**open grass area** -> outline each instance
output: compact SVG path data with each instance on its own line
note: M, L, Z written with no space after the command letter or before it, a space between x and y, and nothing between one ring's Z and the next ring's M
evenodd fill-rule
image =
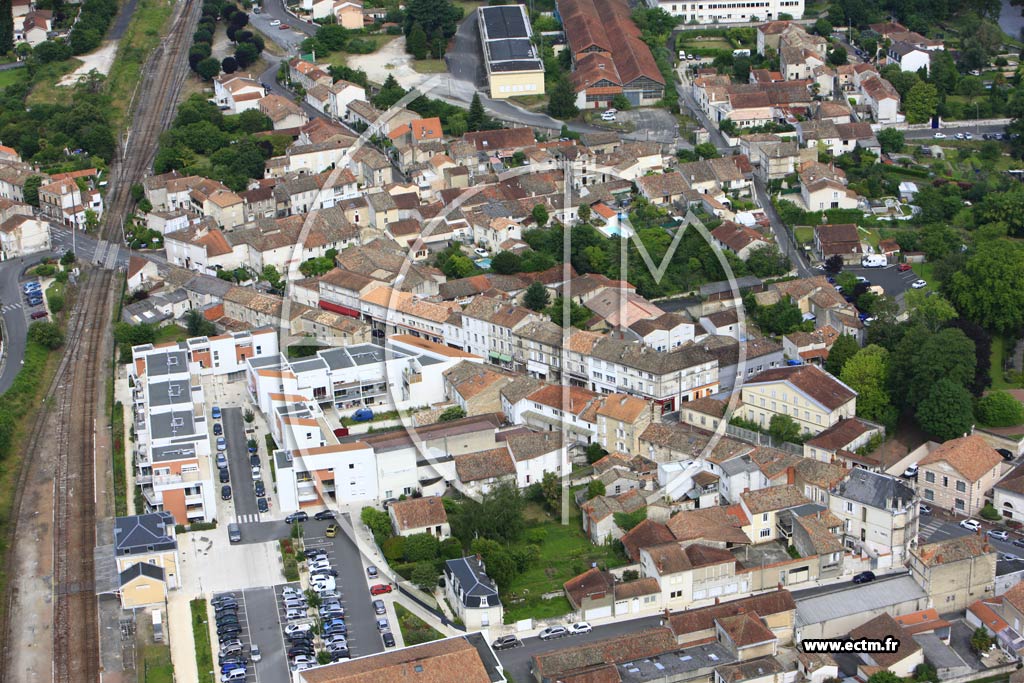
M192 625L196 656L196 660L200 683L216 683L213 676L214 666L210 637L210 631L208 622L207 603L206 599L195 599L190 602L192 617Z
M563 596L554 599L531 601L526 603L505 605L504 618L506 624L529 618L539 620L556 619L571 612L572 607L567 598Z
M423 59L421 60L414 60L412 64L414 70L420 73L426 74L441 73L445 73L447 70L446 62L442 59Z
M0 71L0 90L1 90L13 84L20 82L23 78L27 77L27 70L23 68L19 69L13 69L2 71Z
M808 226L804 227L800 227L794 228L794 235L798 243L802 245L812 243L814 238L813 228Z
M405 646L416 645L442 639L443 635L424 621L400 604L396 602L394 606Z
M689 52L696 49L702 49L727 50L731 53L733 49L731 43L724 39L715 37L706 39L687 39L680 48Z
M160 327L156 332L155 344L159 344L169 342L183 341L189 337L186 329L176 324L171 324Z
M25 104L29 106L40 104L65 104L68 97L68 88L58 86L57 82L65 75L77 69L83 63L79 60L73 58L65 61L55 62L38 67L33 78L33 86Z
M108 77L108 87L114 112L114 128L119 128L122 122L134 90L141 76L141 69L149 54L158 44L174 8L174 3L163 0L139 0L132 14L131 22L119 43L116 57Z
M121 402L115 402L111 422L112 460L115 506L115 515L124 516L128 515L127 506L127 481L125 457L124 428L124 409Z
M928 263L918 263L912 265L912 269L919 278L923 279L929 283L929 288L937 288L939 283L934 280L934 264Z
M362 35L358 36L359 40L366 41L370 41L374 43L374 52L380 50L382 46L400 37L383 33L381 34ZM328 64L336 66L345 66L349 57L353 54L345 51L339 51L330 53L325 60ZM319 55L317 60L320 61Z
M1017 388L1005 380L1003 369L1006 351L1006 338L1000 335L993 335L991 339L990 372L992 390L1003 390Z
M174 670L171 658L169 645L164 644L148 644L143 647L141 654L141 683L174 683Z

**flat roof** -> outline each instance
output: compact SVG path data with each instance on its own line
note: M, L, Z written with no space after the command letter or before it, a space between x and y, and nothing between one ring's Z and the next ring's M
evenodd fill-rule
M159 407L193 403L191 394L192 388L189 379L178 379L149 383L147 399L149 407Z
M173 410L166 412L150 414L150 423L151 435L152 439L183 437L195 436L197 432L192 410Z
M504 5L502 6L485 6L478 8L482 14L488 40L511 38L528 38L531 32L526 20L524 8L522 5Z
M194 446L190 445L181 445L176 444L172 445L154 447L151 452L151 459L155 462L166 462L194 458L196 457L196 450Z
M797 626L821 623L846 617L851 615L889 608L899 603L927 598L927 594L910 575L905 575L898 578L871 582L866 584L855 585L833 592L797 600Z
M284 357L280 354L274 354L276 355L252 358L248 359L249 365L255 369L279 369L285 366Z
M292 362L291 366L293 371L297 373L303 372L307 372L320 369L328 369L329 367L328 363L322 358L318 356L310 358Z
M386 349L373 344L359 344L351 346L320 351L320 356L332 370L383 363L387 360L395 360L411 357L408 353L390 347Z
M151 377L155 377L182 372L188 372L187 355L185 351L177 350L150 354L146 356L146 374Z
M492 61L498 61L522 59L529 59L534 57L534 52L532 42L527 38L520 38L488 42L487 46L489 57Z

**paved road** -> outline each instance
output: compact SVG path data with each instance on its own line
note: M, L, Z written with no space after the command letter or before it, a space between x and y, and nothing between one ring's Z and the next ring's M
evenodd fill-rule
M979 138L981 134L990 133L1004 133L1006 126L982 122L974 123L967 121L958 121L942 125L939 130L947 138L953 138L956 133L970 133ZM932 129L904 130L905 139L919 140L932 139L937 131Z
M235 516L234 522L247 523L260 521L247 449L247 443L241 407L222 408L222 420L226 442Z
M794 237L781 220L771 201L764 183L759 177L755 176L753 184L758 205L762 208L768 217L775 240L783 254L785 254L796 269L800 277L807 277L813 274L806 261L803 252L796 243Z
M958 521L952 520L943 515L936 514L928 516L921 516L920 521L919 536L923 542L934 542L968 535L974 533L960 526ZM1024 548L1015 546L1010 542L1005 542L989 537L988 542L998 553L1024 557ZM1018 535L1010 534L1010 541L1023 537ZM986 524L978 517L974 518L984 523L983 529L991 528L991 525Z
M256 680L260 683L270 683L289 680L288 663L286 657L282 626L279 617L279 604L277 592L274 587L261 588L245 590L243 594L249 638L251 642L259 646L261 653L261 661L255 664Z
M853 584L852 580L845 582L792 591L793 599L798 601L821 595L834 593L856 589L859 584ZM907 569L892 573L879 576L875 581L875 584L900 578L909 574Z
M41 252L25 259L12 260L0 263L0 308L4 323L4 363L0 378L0 395L10 388L21 369L27 342L28 316L29 312L22 293L22 282L27 281L21 277L24 271L49 256L55 256L54 252Z
M345 526L351 528L351 521L346 515L339 515L338 523L343 528L334 539L325 538L324 532L329 522L311 519L303 524L306 548L321 547L327 552L332 567L340 575L336 578L337 588L342 597L342 603L346 611L345 621L347 626L350 652L353 658L383 652L385 648L376 626L377 617L374 613L366 575L366 567L369 563L365 562ZM391 624L393 630L398 630L398 624Z

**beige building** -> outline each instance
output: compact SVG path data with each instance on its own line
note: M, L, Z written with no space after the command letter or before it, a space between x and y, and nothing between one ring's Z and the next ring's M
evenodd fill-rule
M736 576L736 558L727 550L706 545L695 544L682 547L679 542L674 541L653 546L639 548L641 576L657 580L661 593L661 602L665 607L678 609L687 607L694 602L721 596L746 596L750 591L749 577L745 575Z
M516 378L492 366L468 361L464 361L452 367L444 373L445 393L448 398L454 401L469 415L502 412L501 390L510 384Z
M747 380L742 389L742 407L739 411L743 418L756 423L767 430L774 415L785 415L793 419L803 432L816 435L835 424L841 419L854 417L856 412L856 392L831 375L813 365L799 365L767 370Z
M975 514L984 506L986 493L996 485L1001 472L1002 458L980 435L970 435L946 442L934 449L919 462L918 487L922 500L929 504L969 516Z
M782 511L811 503L795 485L785 485L744 492L740 496L740 504L751 525L750 536L753 543L761 543L777 540L780 534L778 516Z
M634 455L640 454L640 436L651 423L660 420L660 410L656 419L655 403L627 394L611 394L604 397L600 406L597 410L597 439L606 450L628 453Z
M933 606L941 613L962 611L970 604L980 599L993 596L995 585L996 553L983 536L969 535L926 544L911 549L909 555L911 576L927 593Z
M479 30L488 80L490 97L497 99L530 95L541 95L545 94L544 66L532 41L531 25L523 5L505 5L497 7L484 6L477 10Z
M831 492L828 501L831 512L844 523L843 541L846 548L858 552L865 551L879 562L879 566L897 567L904 565L911 544L917 536L919 519L917 497L914 490L898 479L861 468L852 468L845 480Z
M123 607L127 609L147 605L163 603L166 598L167 590L180 587L178 557L174 516L167 511L117 518L114 522L114 558L120 586L118 591Z
M397 535L404 536L426 533L435 536L441 541L451 536L451 532L443 502L440 497L430 496L396 501L390 504L388 510L392 525Z

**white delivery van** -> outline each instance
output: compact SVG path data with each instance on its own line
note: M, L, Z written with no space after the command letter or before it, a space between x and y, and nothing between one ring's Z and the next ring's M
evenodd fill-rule
M870 254L864 256L861 261L862 267L872 268L881 267L888 265L887 257L885 255L877 254Z

